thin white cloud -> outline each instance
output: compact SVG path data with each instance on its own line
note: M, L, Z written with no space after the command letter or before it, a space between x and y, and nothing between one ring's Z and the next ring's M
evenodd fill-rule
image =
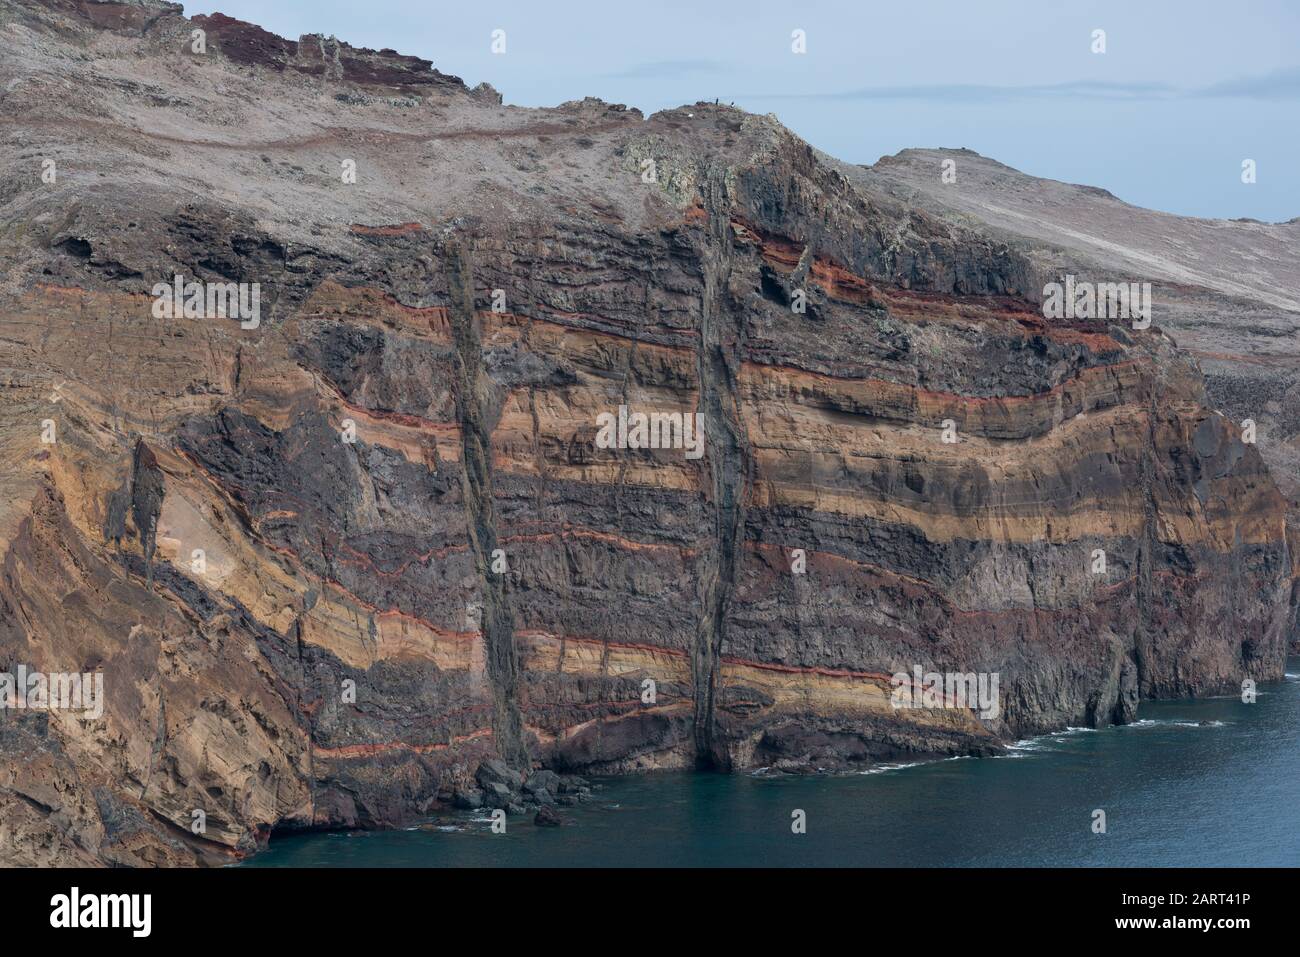
M928 100L950 102L988 103L1027 99L1077 99L1166 100L1201 98L1287 99L1300 97L1300 68L1220 82L1206 87L1182 89L1164 83L1075 81L1065 83L1011 86L964 84L868 87L841 92L754 94L755 99L898 100Z

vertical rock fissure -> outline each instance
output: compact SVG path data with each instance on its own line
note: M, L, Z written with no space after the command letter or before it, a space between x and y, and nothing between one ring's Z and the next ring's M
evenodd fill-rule
M499 756L515 768L528 768L529 762L518 698L519 666L513 611L506 591L506 573L493 571L493 555L498 547L492 473L490 417L487 410L490 396L482 365L481 341L475 312L472 263L469 250L459 243L448 247L449 320L454 342L454 394L462 438L462 483L469 538L481 584L482 606L481 631L485 654L486 672L493 700L493 731Z
M165 493L163 474L155 456L142 437L137 439L133 455L130 489L130 501L132 517L138 531L145 567L147 585L151 587L153 582L153 558L156 550L157 526Z
M712 493L713 547L702 555L701 581L701 612L692 647L693 719L696 765L703 769L730 771L731 759L727 744L717 731L717 713L726 616L738 569L745 506L750 482L750 459L748 442L740 412L738 374L743 328L730 301L729 287L733 253L730 220L730 200L724 171L714 168L703 186L709 231L701 255L703 282L700 333L697 346L697 373Z
M1149 674L1146 661L1151 639L1153 590L1152 567L1157 547L1156 533L1158 517L1158 506L1153 485L1158 444L1157 435L1158 412L1155 382L1149 385L1148 431L1141 455L1140 463L1145 511L1142 536L1137 553L1137 584L1138 620L1133 651L1133 658L1139 695L1148 695L1153 692L1147 685Z
M284 695L284 699L292 708L295 720L306 732L308 810L308 821L314 823L316 818L316 782L315 753L316 747L315 722L303 703L303 689L307 687L308 675L304 652L305 646L302 623L305 616L315 603L315 592L310 590L292 627L298 670L298 678L293 698Z

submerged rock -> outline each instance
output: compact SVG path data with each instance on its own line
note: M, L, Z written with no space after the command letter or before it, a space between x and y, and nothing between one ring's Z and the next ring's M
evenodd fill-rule
M483 804L484 798L483 793L477 789L470 789L455 792L453 799L454 806L458 808L471 810L480 808Z

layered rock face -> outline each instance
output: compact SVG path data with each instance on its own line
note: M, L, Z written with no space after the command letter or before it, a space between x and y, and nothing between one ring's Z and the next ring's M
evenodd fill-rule
M1258 449L1289 505L1288 523L1293 562L1300 542L1300 311L1300 218L1273 224L1246 219L1227 221L1189 218L1133 207L1101 189L1035 178L968 150L908 149L866 168L823 158L861 188L883 192L924 209L942 219L963 222L1004 241L1030 262L1044 282L1059 281L1068 273L1086 281L1116 282L1140 278L1152 283L1153 313L1160 325L1204 371L1209 406L1240 423L1254 422ZM1300 650L1293 598L1291 651ZM952 164L952 177L940 175L945 164Z
M587 99L548 110L515 109L409 58L306 36L292 43L222 17L186 19L173 5L1 0L0 147L9 176L0 193L0 354L3 358L0 661L49 672L103 673L103 715L9 710L0 715L0 846L8 862L206 863L253 851L273 828L387 826L430 812L470 783L483 760L585 773L668 767L835 767L911 754L983 754L1026 732L1128 721L1140 698L1229 692L1282 674L1293 572L1285 534L1286 502L1237 423L1208 409L1200 371L1158 328L1042 319L1035 263L997 236L966 228L850 179L771 118L704 104L650 116ZM997 674L998 712L891 706L891 675L923 671ZM258 283L256 317L166 318L156 285ZM600 431L621 413L660 415L667 447L613 448ZM699 414L698 448L682 431Z

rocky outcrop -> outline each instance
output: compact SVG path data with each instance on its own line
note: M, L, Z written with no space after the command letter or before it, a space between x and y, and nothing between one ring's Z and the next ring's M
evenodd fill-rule
M104 711L0 714L0 818L8 862L207 863L254 851L274 829L392 826L446 805L525 809L581 799L573 774L667 767L839 767L909 755L984 754L1027 732L1130 720L1140 697L1222 693L1281 675L1294 574L1283 495L1236 423L1209 408L1200 371L1158 328L1042 319L1036 261L993 232L973 229L848 176L772 119L705 103L652 116L586 99L549 110L513 109L395 54L288 42L226 17L187 21L172 5L5 1L0 26L0 151L16 175L0 191L0 336L5 398L0 404L0 656L10 667L104 673ZM893 708L891 676L915 669L999 675L996 715L961 707ZM259 284L256 320L162 316L155 286ZM597 434L621 409L701 422L701 447L609 447ZM200 21L212 42L198 55L188 41Z
M981 231L1000 237L1029 261L1043 283L1069 274L1091 281L1115 281L1139 276L1153 283L1153 312L1160 325L1203 370L1209 406L1239 423L1254 422L1257 448L1290 505L1288 522L1293 542L1300 526L1300 369L1296 332L1300 325L1300 231L1296 220L1273 224L1244 219L1228 221L1189 218L1130 206L1104 190L1032 177L969 150L908 150L865 168L826 160L856 184L908 201L945 220L979 224ZM1300 649L1300 631L1294 624L1298 605L1292 600L1292 650ZM953 163L951 180L940 175L946 163Z

